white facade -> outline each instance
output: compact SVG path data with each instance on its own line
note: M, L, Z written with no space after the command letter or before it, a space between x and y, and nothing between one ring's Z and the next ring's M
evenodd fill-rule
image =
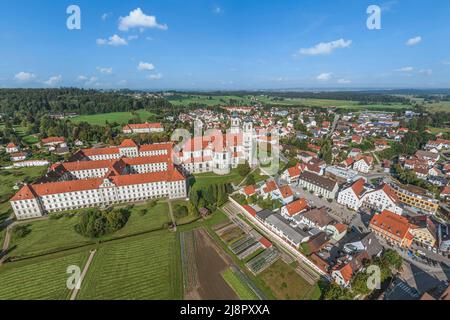
M398 202L397 202L390 196L386 192L384 188L382 188L367 193L361 200L361 203L373 209L381 212L385 210L388 210L399 215L402 215L403 211Z
M354 162L353 166L353 170L355 170L362 173L369 173L371 167L364 159L360 159L360 160Z

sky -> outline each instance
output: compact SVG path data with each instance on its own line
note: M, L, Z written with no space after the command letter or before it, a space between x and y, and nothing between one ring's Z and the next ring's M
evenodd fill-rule
M389 1L339 0L131 0L124 1L108 0L5 0L0 2L0 87L75 87L106 89L195 90L238 90L316 88L450 88L450 0L393 0ZM381 29L370 30L367 26L369 5L377 5L381 10ZM80 29L69 29L66 24L71 15L65 10L73 4L80 8Z

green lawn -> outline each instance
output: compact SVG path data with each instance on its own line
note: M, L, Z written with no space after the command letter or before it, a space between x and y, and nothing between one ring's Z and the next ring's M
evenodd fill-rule
M82 122L86 122L92 125L105 125L107 120L110 124L115 122L122 125L126 124L136 116L131 112L115 112L111 113L88 115L82 115L71 119L72 122L77 123ZM143 122L150 121L154 121L156 115L145 110L138 110L137 113Z
M31 145L35 144L39 142L37 135L28 135L27 132L27 128L25 127L19 126L15 125L17 126L13 126L13 128L18 137L25 143L29 145ZM4 128L4 124L0 123L0 130L3 130Z
M66 273L68 266L74 265L79 266L82 271L88 255L86 252L75 253L63 257L51 258L39 261L30 260L25 263L10 263L0 268L0 300L64 300L69 298L70 290L67 288L66 283L70 275Z
M24 257L37 255L94 243L97 239L90 239L82 236L75 232L74 227L78 224L79 218L76 214L70 215L58 215L52 215L58 219L52 218L42 221L30 222L28 225L32 232L23 238L12 237L10 247L15 249L10 253L10 257ZM165 223L169 222L168 209L167 203L159 202L157 206L147 210L146 214L142 216L139 210L149 208L145 205L135 206L128 221L126 226L113 234L103 237L98 240L105 240L142 232L161 229Z
M120 241L101 246L96 255L79 292L78 299L114 300L122 299L133 300L160 300L182 299L182 278L179 242L177 234L166 231L160 231L124 241Z
M247 284L242 281L241 280L232 269L227 269L226 271L222 273L222 276L227 283L233 290L241 300L258 300L258 298L253 291L249 288Z
M430 130L432 134L447 133L449 133L450 132L450 128L436 128L430 127L429 130Z
M203 188L215 183L217 184L222 183L230 183L239 184L244 178L240 176L236 169L233 169L230 174L222 176L221 175L217 175L213 173L208 173L198 174L194 175L195 179L195 185L198 187Z

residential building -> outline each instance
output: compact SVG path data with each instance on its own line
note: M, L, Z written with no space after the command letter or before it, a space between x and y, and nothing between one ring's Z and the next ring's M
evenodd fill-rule
M300 175L299 180L299 184L303 187L309 190L314 192L318 195L320 195L328 199L334 199L338 190L338 185L336 181L314 173L306 171Z
M414 208L427 214L435 214L439 208L439 201L435 199L425 190L421 188L415 186L409 185L400 185L392 183L391 182L390 186L400 201L402 203L406 205Z
M11 142L12 143L8 143L6 147L5 151L10 154L19 152L20 151L20 147L15 144Z
M411 245L414 237L410 232L412 227L407 218L398 215L385 209L381 214L375 214L372 219L370 223L369 228L379 237L384 239L388 242L400 247L404 247L409 248Z
M339 192L337 200L338 204L344 205L353 210L358 211L362 204L361 198L362 199L364 195L369 189L365 187L366 181L365 179L361 178L347 187L345 187Z
M306 199L300 199L295 201L288 204L281 208L281 214L284 218L289 220L305 211L309 208L309 205Z
M363 206L379 212L386 210L393 212L399 215L403 215L403 210L401 202L393 189L389 184L385 184L380 187L374 190L369 190L362 198L360 202Z

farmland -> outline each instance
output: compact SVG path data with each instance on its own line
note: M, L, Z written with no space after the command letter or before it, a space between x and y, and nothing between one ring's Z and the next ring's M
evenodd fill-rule
M235 292L241 300L256 300L258 299L254 292L248 287L246 283L244 283L234 271L230 268L231 269L228 269L224 272L222 274L223 277L230 287L232 287Z
M119 299L136 300L158 300L182 299L182 288L180 258L180 251L178 243L177 234L166 231L158 231L131 239L122 240L109 244L102 245L94 258L77 298L82 300L86 299L115 300Z
M261 273L259 276L270 288L275 295L277 299L288 300L316 300L320 298L320 290L317 285L313 286L311 285L299 275L295 271L292 267L288 265L280 259L270 267Z
M191 104L197 104L211 106L215 106L220 105L224 106L229 105L250 105L252 102L249 97L236 96L230 95L219 96L199 95L181 95L183 96L178 96L174 98L168 98L168 101L172 104L176 106L187 106Z
M73 265L79 266L82 270L88 255L86 251L55 258L48 258L45 260L30 260L25 263L12 263L0 268L0 300L12 299L15 300L61 300L68 299L70 291L65 284L69 276L66 272L68 266Z
M137 115L143 122L148 121L154 121L155 115L145 110L140 110L135 113L129 112L118 112L101 114L87 115L78 116L70 120L75 123L86 122L92 125L105 125L106 122L111 123L117 123L121 125L126 124Z
M86 238L75 232L74 227L78 224L79 218L76 213L58 214L51 215L49 219L29 223L27 225L31 232L23 238L12 237L10 247L14 248L10 255L14 257L23 257L36 255L71 248L78 246L95 243L96 240ZM159 202L156 207L150 208L146 205L142 205L133 207L130 218L124 228L111 235L106 236L98 240L106 240L147 231L162 229L165 224L169 221L167 203ZM147 212L143 215L141 212L143 209Z

